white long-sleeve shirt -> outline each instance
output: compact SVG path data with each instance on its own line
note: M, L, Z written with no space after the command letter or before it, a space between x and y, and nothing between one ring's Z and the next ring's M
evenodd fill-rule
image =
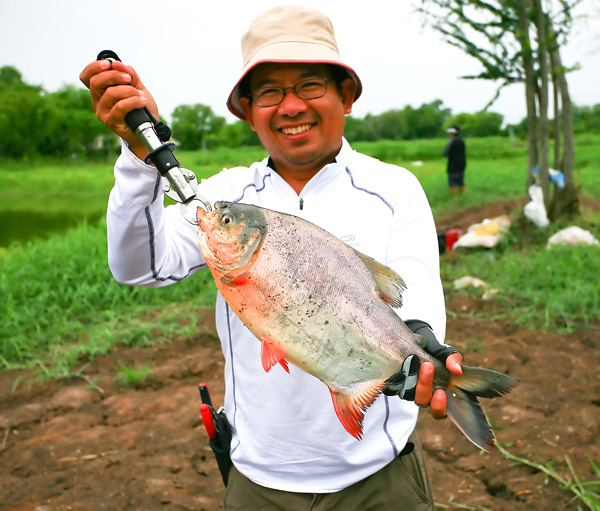
M284 491L323 493L338 491L378 471L399 454L415 426L418 408L413 403L381 394L366 412L361 442L348 434L337 419L327 386L316 378L291 365L289 375L278 365L266 373L261 365L260 343L239 320L219 295L216 306L216 323L225 359L225 411L234 429L231 447L232 459L239 471L257 484ZM431 210L423 190L415 176L405 169L382 162L354 151L345 140L335 162L327 165L307 183L299 195L268 165L268 158L251 166L227 169L200 183L200 193L213 203L220 200L248 203L301 217L322 227L358 250L393 268L408 284L398 314L404 319L420 319L429 323L441 343L445 333L445 306L440 278L437 236ZM170 285L206 266L197 241L197 228L184 219L176 205L164 208L162 189L156 168L145 165L125 147L115 167L115 185L110 197L107 213L109 264L115 278L124 284L150 286Z

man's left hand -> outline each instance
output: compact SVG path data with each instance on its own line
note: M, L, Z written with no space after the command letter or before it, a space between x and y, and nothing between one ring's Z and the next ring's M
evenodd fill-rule
M444 390L440 389L433 391L434 367L432 363L428 362L423 362L420 367L418 380L415 392L415 403L421 407L425 407L429 406L431 415L434 419L438 420L446 418L446 395ZM446 360L446 367L451 373L459 375L462 374L462 355L457 352L448 356Z

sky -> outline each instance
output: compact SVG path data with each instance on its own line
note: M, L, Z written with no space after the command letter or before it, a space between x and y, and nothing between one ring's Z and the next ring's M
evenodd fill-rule
M0 0L2 8L0 22L0 67L11 64L22 73L24 81L53 92L65 85L83 86L78 78L82 69L104 49L114 50L125 63L133 66L158 103L161 115L168 120L176 106L200 103L211 107L214 113L232 122L237 119L226 109L226 100L242 69L240 39L255 16L277 5L295 3L320 9L332 19L341 56L359 75L363 84L363 94L355 104L351 115L360 118L411 105L415 108L438 99L455 114L478 112L494 96L497 84L479 80L463 80L460 76L479 73L482 69L478 61L443 41L440 34L423 25L410 0L278 0L144 0L140 1L122 0ZM578 63L582 68L568 76L572 101L577 105L591 106L600 103L600 0L583 0L578 12L589 17L578 21L569 43L562 51L563 63L568 66ZM505 88L491 110L502 114L506 123L518 123L525 115L524 86L517 84Z

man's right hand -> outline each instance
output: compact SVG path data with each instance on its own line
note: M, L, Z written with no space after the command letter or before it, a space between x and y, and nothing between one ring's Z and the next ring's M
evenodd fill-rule
M143 161L148 154L148 150L138 137L127 125L125 121L126 114L133 110L147 107L151 114L157 119L159 118L157 106L152 96L144 86L134 69L118 61L111 62L107 60L98 60L89 64L80 74L80 79L90 91L91 95L92 105L98 119L120 137L127 142L131 151Z

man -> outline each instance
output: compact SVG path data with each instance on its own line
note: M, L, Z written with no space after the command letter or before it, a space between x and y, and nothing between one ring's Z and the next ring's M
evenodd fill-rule
M462 195L465 191L464 176L466 165L466 151L465 144L459 133L460 129L456 126L452 126L446 130L450 138L443 151L443 155L448 157L447 171L448 175L448 183L452 196L456 195L458 189Z
M439 340L445 332L445 308L439 270L437 238L431 211L421 186L410 172L354 152L343 138L344 119L363 90L357 73L340 58L330 20L317 10L282 5L256 18L242 40L244 68L226 103L231 112L252 125L270 157L249 167L228 169L201 183L199 192L212 201L225 200L249 203L299 216L320 225L359 250L396 269L408 285L400 315L405 320L417 318L431 325ZM265 374L260 362L260 345L219 296L216 309L217 327L225 356L226 412L233 429L231 452L233 464L224 501L226 510L380 509L433 510L433 499L420 445L414 430L419 406L428 407L433 419L445 418L445 392L432 390L433 364L421 364L413 403L390 395L380 395L365 414L363 439L358 441L347 433L336 418L328 388L317 379L292 366L289 374L276 368ZM80 78L90 88L93 106L99 118L124 140L122 153L115 166L115 182L107 212L109 264L116 279L122 283L157 287L177 282L205 265L197 243L197 229L185 221L177 208L164 208L156 169L142 163L148 151L123 122L126 112L147 106L158 119L156 104L133 69L123 64L98 61L86 66ZM447 356L446 367L459 375L461 355L438 345Z

